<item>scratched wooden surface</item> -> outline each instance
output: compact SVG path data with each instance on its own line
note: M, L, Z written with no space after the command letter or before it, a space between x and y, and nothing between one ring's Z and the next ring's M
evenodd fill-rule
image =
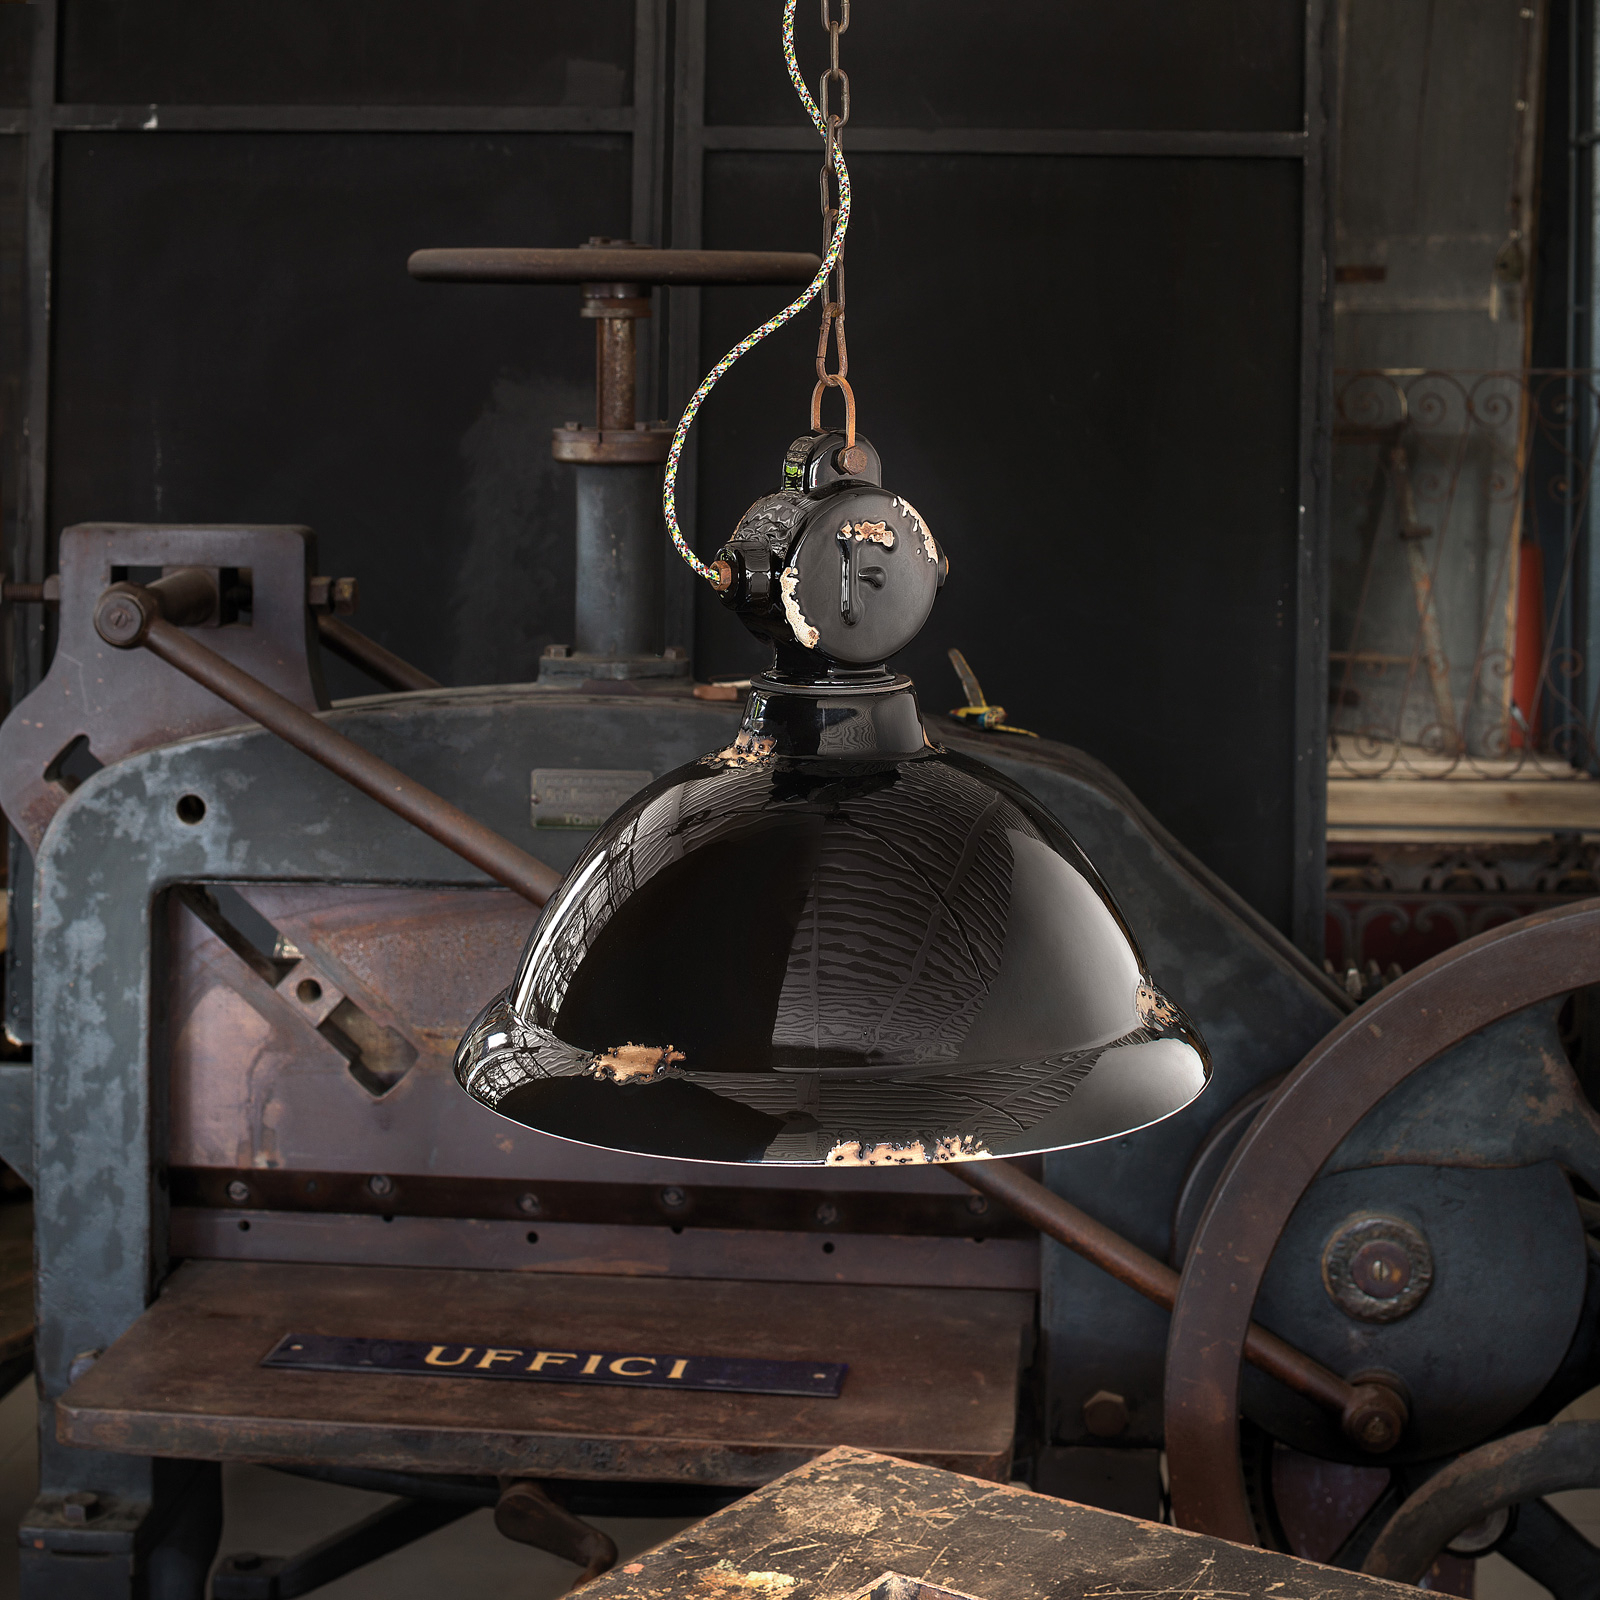
M894 1572L980 1600L1363 1600L1416 1592L1399 1585L864 1451L842 1447L792 1471L584 1588L584 1600L846 1600Z
M1009 1291L952 1290L192 1260L173 1273L156 1304L67 1391L57 1406L58 1435L68 1444L199 1459L330 1463L403 1470L759 1485L841 1443L882 1450L997 1479L1008 1473L1030 1295ZM850 1365L839 1399L829 1399L389 1374L342 1374L262 1368L259 1361L289 1332L482 1346L839 1361Z

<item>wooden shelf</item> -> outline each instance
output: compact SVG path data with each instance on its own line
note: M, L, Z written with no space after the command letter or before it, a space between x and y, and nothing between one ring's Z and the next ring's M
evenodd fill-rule
M734 1485L761 1484L837 1445L850 1444L1002 1481L1008 1475L1030 1294L1016 1292L585 1276L195 1260L177 1269L156 1302L57 1403L58 1436L67 1444L139 1454L432 1472L673 1481ZM368 1373L349 1374L263 1368L261 1359L289 1332L554 1349L614 1350L849 1363L838 1399Z

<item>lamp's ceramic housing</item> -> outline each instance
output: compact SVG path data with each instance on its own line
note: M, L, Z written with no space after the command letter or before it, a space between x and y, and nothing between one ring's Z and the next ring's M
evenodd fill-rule
M838 438L802 439L800 482L756 504L723 554L735 571L731 602L777 643L779 668L756 681L735 741L653 783L605 824L542 914L511 987L487 1006L459 1048L455 1071L466 1090L501 1114L559 1137L664 1158L805 1166L901 1164L1018 1155L1101 1140L1166 1118L1202 1091L1210 1069L1200 1037L1155 985L1111 896L1069 835L1024 791L985 765L929 743L909 680L840 656L868 635L872 660L903 646L924 620L946 563L919 515L860 476L809 486L804 477Z

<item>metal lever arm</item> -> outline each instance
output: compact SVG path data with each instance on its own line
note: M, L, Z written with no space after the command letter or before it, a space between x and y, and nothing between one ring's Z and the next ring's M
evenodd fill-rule
M321 643L336 655L364 671L382 685L398 691L409 692L443 687L439 682L333 615L323 612L316 615L316 623Z
M182 624L205 620L216 606L216 587L210 573L188 568L146 586L115 584L97 602L94 621L99 636L117 649L143 647L466 860L534 904L542 906L560 882L560 875L492 830L252 677L183 631Z
M947 1170L979 1191L1001 1201L1034 1226L1169 1312L1176 1304L1179 1274L1004 1160L952 1163ZM1408 1418L1404 1397L1387 1385L1364 1383L1353 1385L1252 1320L1244 1341L1244 1358L1300 1395L1340 1416L1344 1433L1362 1448L1378 1454L1395 1446Z
M687 250L591 247L583 248L440 248L415 251L407 261L411 277L424 281L572 284L619 282L644 285L799 284L810 282L822 265L818 256L801 252Z

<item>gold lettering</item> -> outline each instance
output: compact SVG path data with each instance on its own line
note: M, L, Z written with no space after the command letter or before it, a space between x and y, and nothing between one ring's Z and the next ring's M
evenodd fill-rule
M472 1354L475 1347L463 1346L461 1355L453 1360L442 1360L443 1352L449 1347L445 1345L434 1345L424 1359L425 1364L436 1366L455 1366L463 1364Z
M622 1376L646 1376L656 1364L656 1358L632 1357L618 1357L610 1362L608 1370ZM629 1370L628 1362L644 1362L643 1368L637 1371Z
M681 1358L675 1360L668 1375L670 1379L682 1379L687 1365L687 1359Z
M560 1363L578 1358L575 1352L559 1352L539 1351L529 1366L527 1370L535 1372L541 1372L546 1365Z
M603 1359L603 1354L591 1354L587 1358L580 1375L592 1375L597 1371Z
M475 1365L478 1369L490 1368L498 1361L510 1361L525 1353L519 1349L502 1350L498 1349L486 1349L484 1354Z

